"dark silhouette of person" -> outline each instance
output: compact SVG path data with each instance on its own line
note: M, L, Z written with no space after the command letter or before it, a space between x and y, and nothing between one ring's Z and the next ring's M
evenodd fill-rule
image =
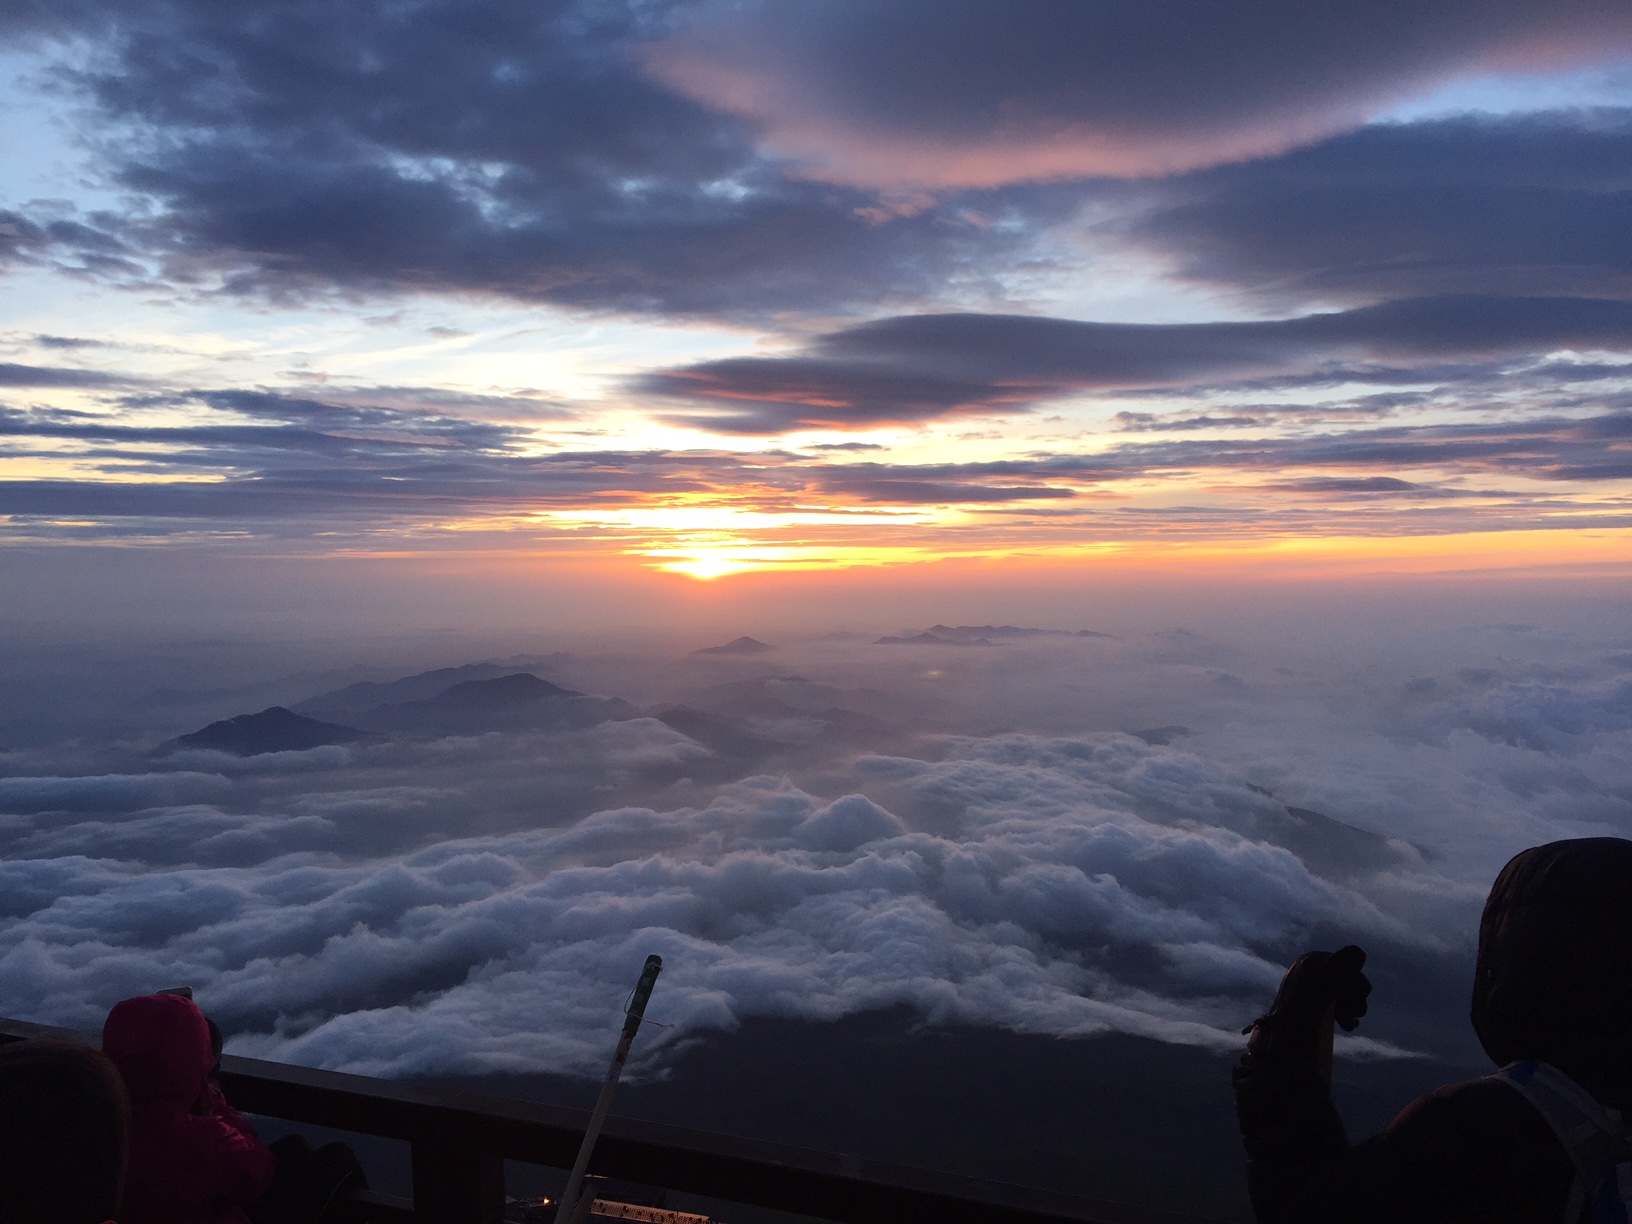
M276 1169L273 1154L225 1099L213 1077L218 1055L208 1021L192 1000L174 992L127 999L114 1006L103 1025L103 1049L122 1075L131 1104L130 1155L121 1224L249 1224L243 1209L267 1191Z
M1506 865L1492 888L1481 919L1471 1018L1480 1043L1501 1070L1484 1078L1441 1088L1409 1105L1383 1133L1351 1146L1330 1095L1333 1025L1352 1030L1367 1010L1366 954L1356 946L1304 955L1287 971L1270 1011L1250 1026L1251 1040L1234 1074L1238 1115L1248 1158L1249 1191L1260 1224L1461 1222L1491 1224L1625 1224L1632 1199L1632 1156L1623 1122L1632 1108L1632 840L1593 838L1555 842L1523 851Z
M348 1191L367 1188L367 1179L350 1146L336 1141L315 1149L301 1134L285 1135L268 1148L226 1100L217 1081L223 1042L221 1030L196 1007L189 988L178 987L118 1003L104 1025L104 1048L127 1085L134 1116L123 1224L163 1221L167 1224L315 1224L332 1217Z
M105 1057L83 1046L48 1040L25 1040L0 1048L0 1220L12 1224L103 1224L117 1214L125 1175L129 1109L120 1075Z

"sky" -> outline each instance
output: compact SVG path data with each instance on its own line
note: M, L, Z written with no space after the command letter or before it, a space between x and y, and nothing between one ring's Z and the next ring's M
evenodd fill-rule
M1186 0L391 0L0 0L0 1015L92 1028L118 997L187 981L238 1052L381 1075L596 1075L618 1005L648 951L668 965L632 1073L648 1077L756 1019L821 1024L898 1008L927 1024L1065 1039L1117 1034L1225 1058L1300 951L1358 940L1372 952L1374 1014L1339 1049L1348 1067L1478 1068L1465 1005L1479 905L1509 855L1551 838L1632 832L1632 8L1596 0L1228 4ZM174 737L276 704L358 729L361 739L246 756L175 745ZM422 706L457 681L523 674L584 694L509 708ZM747 634L765 649L696 654Z
M1629 458L1628 150L1632 141L1632 18L1608 3L1377 5L994 3L219 3L12 3L0 7L0 522L27 617L84 569L156 569L182 612L224 561L377 561L434 585L450 554L497 573L556 574L591 623L615 590L685 601L674 581L866 568L874 589L913 588L936 563L999 564L1064 581L1085 571L1365 574L1508 570L1515 576L1625 577Z

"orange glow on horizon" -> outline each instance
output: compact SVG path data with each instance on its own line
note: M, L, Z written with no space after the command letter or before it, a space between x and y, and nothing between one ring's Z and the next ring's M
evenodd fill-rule
M896 566L946 559L922 548L904 547L862 548L798 546L761 546L745 540L724 540L710 543L693 543L671 547L641 549L636 555L648 558L649 567L708 581L739 574L763 572L790 572Z
M1415 574L1492 570L1543 571L1581 567L1601 572L1606 566L1632 573L1632 529L1606 529L1584 532L1542 530L1397 537L1304 537L1233 541L1186 541L1130 540L1015 549L995 548L938 549L924 546L767 546L730 538L628 549L626 555L642 558L650 568L709 581L743 574L915 566L933 562L967 562L986 567L1065 571L1089 566L1122 570L1236 572L1243 577L1258 573L1334 577L1380 573Z

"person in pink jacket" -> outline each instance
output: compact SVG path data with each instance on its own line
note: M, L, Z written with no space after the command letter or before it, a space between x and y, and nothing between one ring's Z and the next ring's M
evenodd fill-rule
M103 1028L103 1051L120 1072L129 1093L131 1112L129 1155L121 1224L249 1224L243 1208L267 1191L275 1172L275 1156L223 1096L212 1075L216 1059L207 1018L191 1000L176 994L157 994L123 1000L112 1009Z

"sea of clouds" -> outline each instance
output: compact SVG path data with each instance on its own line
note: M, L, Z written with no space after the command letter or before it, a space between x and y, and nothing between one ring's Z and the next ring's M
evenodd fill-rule
M1438 644L1435 666L1387 655L1340 664L1183 633L1015 640L989 647L877 646L868 638L821 638L751 658L552 657L538 674L660 713L664 700L712 711L782 750L740 762L648 714L585 728L392 738L242 758L202 750L153 754L159 728L102 745L69 735L0 756L0 1014L91 1029L119 997L189 983L239 1053L387 1076L541 1070L592 1075L604 1063L625 997L648 952L666 962L639 1057L649 1072L688 1042L756 1015L821 1019L904 1004L926 1020L1069 1036L1114 1031L1225 1050L1267 1002L1285 965L1304 948L1359 941L1371 954L1378 1006L1344 1051L1352 1057L1465 1056L1465 993L1479 908L1494 872L1518 848L1556 837L1632 833L1632 654L1621 641L1508 626L1471 627ZM857 738L822 740L823 708L878 717L887 751ZM821 689L776 719L765 697L807 690ZM244 712L230 691L209 696L222 713Z

